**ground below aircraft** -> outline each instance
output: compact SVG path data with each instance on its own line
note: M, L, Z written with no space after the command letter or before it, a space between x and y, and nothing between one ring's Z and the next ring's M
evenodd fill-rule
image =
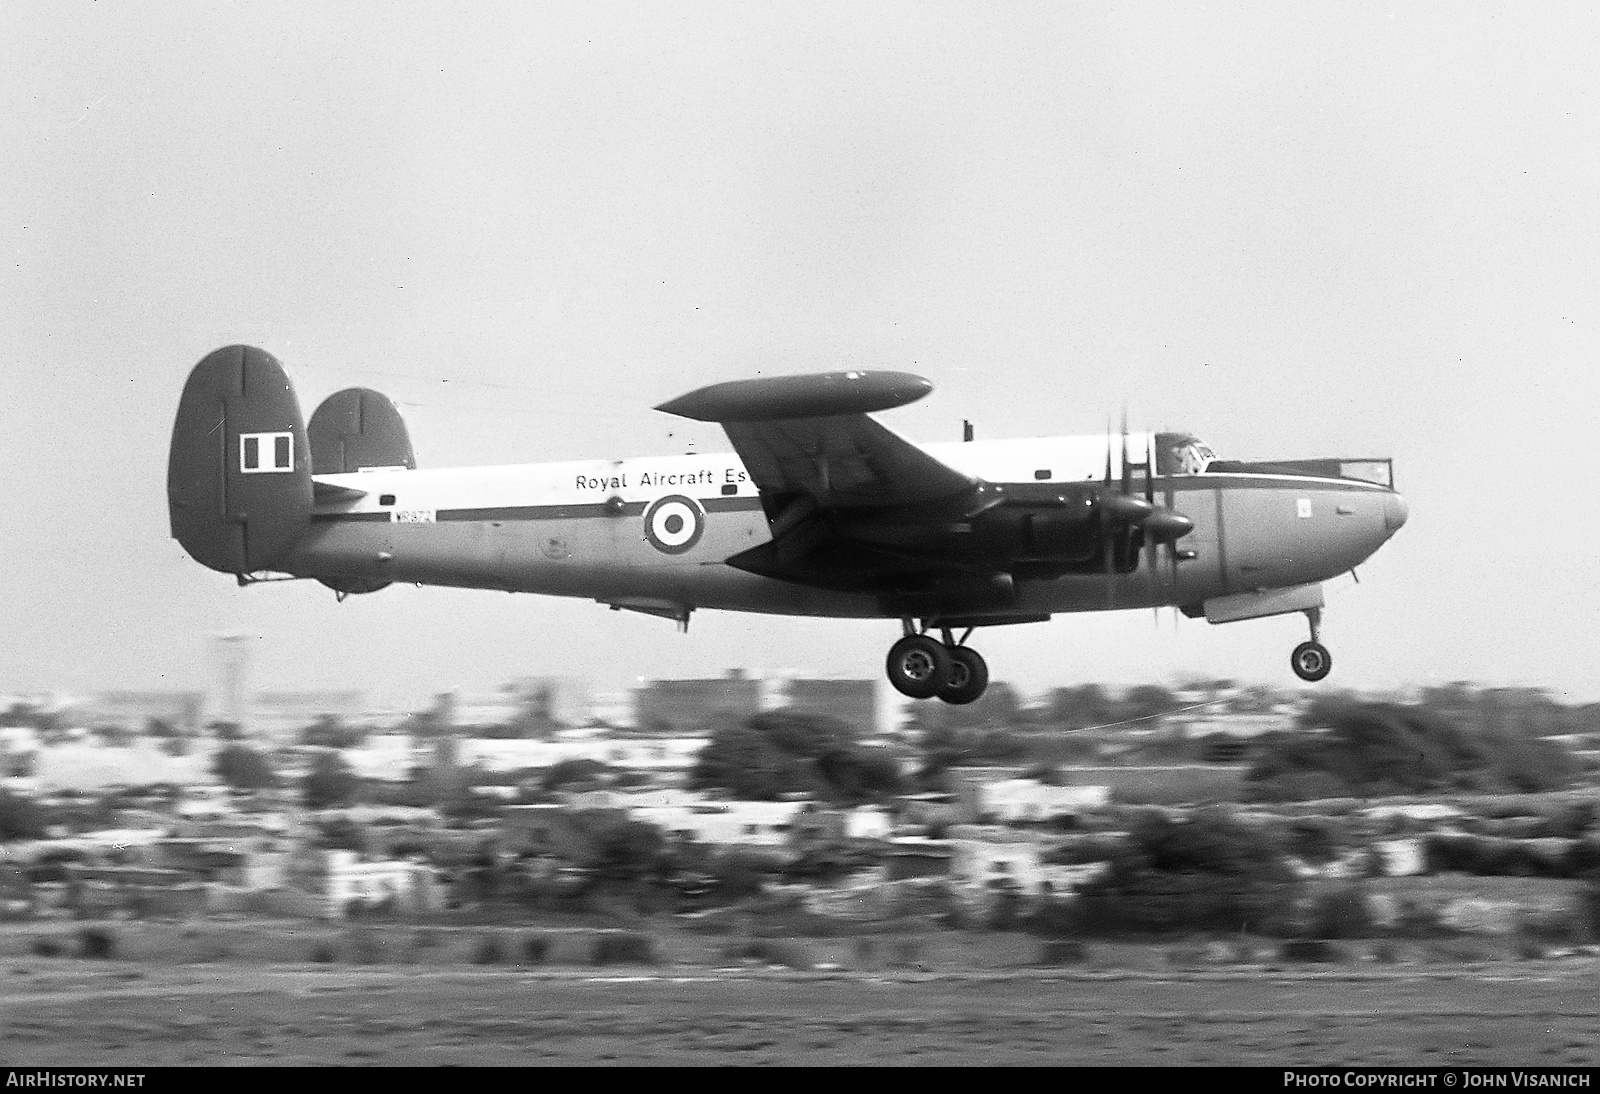
M913 445L868 416L927 395L930 382L901 372L857 371L733 381L700 388L656 409L722 425L735 452L438 470L417 469L409 434L393 403L373 390L351 388L328 397L306 424L283 366L263 349L236 345L214 351L194 366L180 399L168 464L171 533L196 560L245 584L290 577L315 579L345 597L402 582L578 597L687 624L695 609L900 620L903 633L886 658L888 679L904 695L964 704L981 697L989 679L985 661L967 642L980 627L1043 621L1058 613L1172 606L1215 624L1303 611L1312 635L1290 655L1297 676L1315 682L1331 670L1331 655L1318 639L1325 580L1355 569L1405 523L1408 511L1385 458L1226 462L1192 435L1168 432Z

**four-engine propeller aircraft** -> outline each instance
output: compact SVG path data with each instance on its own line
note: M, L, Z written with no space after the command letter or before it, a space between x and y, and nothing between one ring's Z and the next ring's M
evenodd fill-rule
M920 399L933 385L899 372L845 372L736 381L700 388L656 409L723 426L735 453L438 470L417 470L407 429L389 399L355 387L329 396L305 425L289 379L275 357L255 347L229 346L209 354L191 371L177 412L167 473L171 533L196 560L245 584L290 577L317 579L340 595L374 592L395 581L578 597L687 623L694 609L901 620L903 634L887 655L888 680L906 696L969 704L985 691L988 667L967 641L979 627L1045 621L1054 613L1173 606L1213 624L1303 611L1312 635L1292 651L1292 669L1308 682L1327 676L1332 658L1319 640L1323 582L1361 564L1404 524L1408 512L1387 459L1325 459L1264 463L1223 462L1193 436L1169 432L912 445L867 415Z

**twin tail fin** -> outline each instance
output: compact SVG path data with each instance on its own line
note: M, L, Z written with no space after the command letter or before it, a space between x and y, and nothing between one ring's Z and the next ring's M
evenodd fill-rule
M240 576L276 568L308 529L315 501L326 493L359 496L360 491L315 483L312 475L337 474L378 467L415 469L416 463L408 432L393 403L378 392L355 387L333 394L317 408L307 428L289 378L277 358L256 347L233 344L210 353L193 368L180 397L169 454L167 485L171 533L194 559L215 570Z

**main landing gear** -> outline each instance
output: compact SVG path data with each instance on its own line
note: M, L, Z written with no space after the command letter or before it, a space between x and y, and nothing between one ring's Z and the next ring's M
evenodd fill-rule
M973 702L985 692L989 677L986 662L977 652L964 644L973 631L970 627L959 641L953 640L949 629L941 628L942 642L924 632L916 631L911 621L903 622L905 635L891 647L886 666L889 682L901 693L915 699L936 697L950 704L963 705Z
M1291 666L1298 677L1309 682L1317 682L1327 677L1331 671L1332 661L1330 652L1319 640L1321 608L1309 608L1305 612L1310 625L1311 640L1296 646L1291 655Z

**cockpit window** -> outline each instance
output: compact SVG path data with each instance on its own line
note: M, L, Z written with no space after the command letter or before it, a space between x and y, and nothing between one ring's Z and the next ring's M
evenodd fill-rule
M1157 462L1157 473L1161 475L1188 475L1201 474L1216 457L1214 452L1204 443L1192 435L1184 433L1157 433L1156 438Z

